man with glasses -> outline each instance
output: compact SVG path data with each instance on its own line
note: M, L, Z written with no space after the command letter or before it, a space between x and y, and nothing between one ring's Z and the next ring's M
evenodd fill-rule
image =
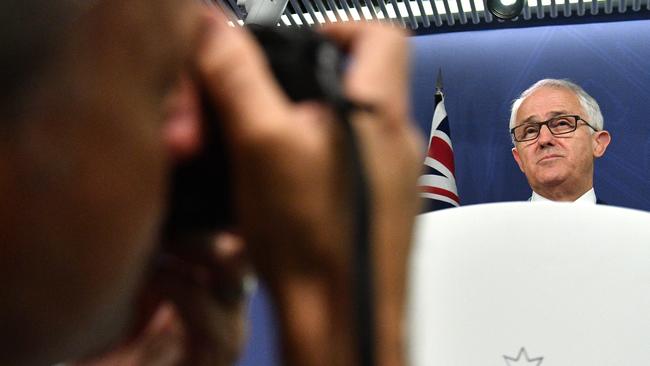
M603 129L603 117L597 102L579 86L567 80L545 79L539 81L526 90L513 102L510 120L510 131L513 142L512 154L520 169L525 175L533 191L530 201L556 201L602 203L597 199L593 186L594 160L603 156L611 140L610 134Z

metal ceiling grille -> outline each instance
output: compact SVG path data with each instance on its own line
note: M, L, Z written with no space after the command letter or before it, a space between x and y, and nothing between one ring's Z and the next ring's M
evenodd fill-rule
M493 23L494 22L502 23L511 22L497 19L486 10L486 0L289 0L278 25L294 27L312 26L335 22L381 20L414 30L424 28L445 27ZM650 15L650 0L528 0L520 16L511 21L523 21L590 16L599 15L624 14ZM206 0L214 5L226 10L234 24L242 25L246 14L241 5L237 5L236 0Z

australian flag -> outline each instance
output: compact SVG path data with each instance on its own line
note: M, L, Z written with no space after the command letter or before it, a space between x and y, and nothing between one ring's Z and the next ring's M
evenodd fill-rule
M444 103L444 97L442 91L442 82L441 73L439 72L436 88L434 110L427 154L424 163L424 171L418 182L420 194L424 199L423 209L422 213L459 206L460 202L456 186L454 158L449 125Z

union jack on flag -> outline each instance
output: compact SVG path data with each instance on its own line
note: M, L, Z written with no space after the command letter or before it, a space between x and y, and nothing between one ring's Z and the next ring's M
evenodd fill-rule
M460 202L456 186L454 159L453 150L451 141L449 124L444 104L444 97L442 91L442 82L441 75L439 72L436 88L434 110L427 154L424 163L424 171L418 182L421 197L425 198L422 213L459 206Z

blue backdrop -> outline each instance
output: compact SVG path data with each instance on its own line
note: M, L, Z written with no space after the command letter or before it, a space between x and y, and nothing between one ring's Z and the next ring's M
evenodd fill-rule
M605 120L605 128L611 132L613 139L605 156L597 161L594 183L598 197L613 205L650 210L650 20L474 31L416 36L412 38L412 75L411 92L413 116L425 135L429 135L437 71L442 68L446 101L456 162L456 177L462 205L501 201L526 200L531 192L525 179L512 158L508 124L510 103L522 91L541 78L568 78L578 83L599 101ZM245 366L278 365L276 339L266 296L258 294L253 299L251 308L252 336L240 365Z

